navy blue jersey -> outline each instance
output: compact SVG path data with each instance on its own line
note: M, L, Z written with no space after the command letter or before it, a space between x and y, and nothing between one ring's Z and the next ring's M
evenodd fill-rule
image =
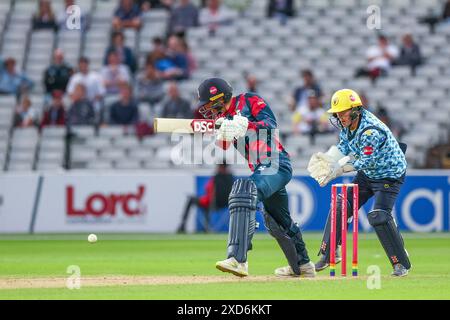
M231 104L224 116L230 118L240 112L241 116L246 117L249 121L248 130L246 136L238 140L234 141L234 145L247 161L249 166L253 172L259 164L267 164L275 160L278 161L283 159L289 161L289 156L280 142L277 131L277 121L270 107L264 99L253 93L244 93L232 98ZM240 147L244 144L245 148Z

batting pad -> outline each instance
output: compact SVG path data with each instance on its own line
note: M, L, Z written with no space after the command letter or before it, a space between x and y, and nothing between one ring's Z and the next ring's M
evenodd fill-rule
M255 232L256 220L257 190L255 183L248 179L238 179L233 185L229 198L230 223L228 241L228 258L233 257L239 262L247 262L247 253L251 248L251 241Z

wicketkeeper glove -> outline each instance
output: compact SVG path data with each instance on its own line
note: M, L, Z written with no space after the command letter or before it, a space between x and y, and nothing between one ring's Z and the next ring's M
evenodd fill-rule
M322 187L329 183L332 180L340 176L346 172L350 172L355 170L352 164L347 162L351 161L351 156L344 156L339 150L336 146L332 146L326 153L318 152L320 153L313 154L308 165L308 170L310 174L319 184Z

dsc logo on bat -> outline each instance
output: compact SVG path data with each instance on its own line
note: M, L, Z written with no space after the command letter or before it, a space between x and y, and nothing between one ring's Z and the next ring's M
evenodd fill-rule
M191 124L194 133L213 133L214 131L214 127L215 121L213 120L193 120Z

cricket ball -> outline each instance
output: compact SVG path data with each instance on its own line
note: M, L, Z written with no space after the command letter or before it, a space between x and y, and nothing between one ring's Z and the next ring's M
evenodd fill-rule
M88 241L91 243L93 243L97 242L97 236L94 234L90 234L88 237Z

